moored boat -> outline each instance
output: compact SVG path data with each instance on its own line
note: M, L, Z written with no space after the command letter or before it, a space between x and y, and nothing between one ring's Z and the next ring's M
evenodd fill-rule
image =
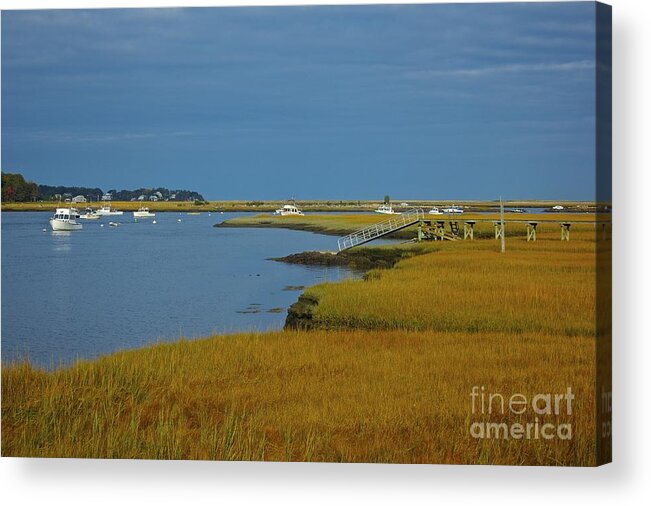
M92 208L88 207L90 208L86 208L85 213L79 216L80 219L91 220L95 220L100 219L101 216L95 212Z
M293 204L286 204L281 208L276 210L275 213L276 215L285 216L302 216L305 214L300 210Z
M70 208L57 208L53 217L49 220L52 230L57 231L67 231L80 230L84 227L81 223L77 223L76 218L79 217L78 213L74 210Z
M389 204L381 204L374 212L382 214L390 214L392 215L397 214L401 214L401 213L394 211L391 205Z
M111 208L110 204L106 206L103 206L98 210L95 213L101 216L118 216L123 215L123 211L116 210Z
M133 212L134 219L135 218L146 218L155 217L155 213L151 213L148 207L141 206L138 210Z

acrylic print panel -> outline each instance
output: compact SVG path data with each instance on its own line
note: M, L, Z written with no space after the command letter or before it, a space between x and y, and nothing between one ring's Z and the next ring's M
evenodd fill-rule
M2 15L2 456L592 466L610 461L610 277L611 197L610 6L589 2L292 7L5 11Z

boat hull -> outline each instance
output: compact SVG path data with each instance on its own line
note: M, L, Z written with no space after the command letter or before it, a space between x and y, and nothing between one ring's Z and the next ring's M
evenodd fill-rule
M49 219L52 230L57 231L68 231L81 230L83 227L83 225L79 223L74 223L53 219Z
M155 217L155 213L145 212L134 211L133 214L134 218L151 218Z

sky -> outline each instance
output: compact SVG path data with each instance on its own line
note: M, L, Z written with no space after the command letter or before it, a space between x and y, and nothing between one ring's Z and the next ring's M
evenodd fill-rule
M162 187L200 191L207 199L381 199L387 194L398 199L594 199L595 187L595 5L591 3L393 5L373 6L24 11L2 12L2 171L18 172L41 184L114 188Z

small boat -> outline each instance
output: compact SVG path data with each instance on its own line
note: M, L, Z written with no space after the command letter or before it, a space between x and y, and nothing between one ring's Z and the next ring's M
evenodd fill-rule
M433 207L429 212L429 214L438 215L439 215L444 213L437 207Z
M71 208L57 208L55 213L51 219L49 220L52 230L57 231L67 231L80 230L84 227L81 223L77 223L76 218L80 217L77 212Z
M109 226L114 227L118 227L119 225L119 223L117 222L109 222Z
M305 214L292 204L286 204L281 208L276 210L275 213L276 215L285 216L302 216Z
M448 214L457 214L465 212L460 207L456 206L450 206L452 207L444 208L442 211L443 213Z
M96 220L101 218L101 216L95 212L92 208L86 208L85 213L81 215L80 214L80 219L91 220Z
M382 214L392 214L390 215L398 214L402 214L393 210L391 205L389 204L381 204L374 212Z
M103 206L98 210L95 213L101 216L119 216L123 214L123 211L116 210L112 209L110 204L107 206Z
M146 218L155 217L155 213L151 213L148 207L146 207L141 206L138 210L133 212L134 219L135 218Z
M556 211L564 210L564 207L560 205L556 205L551 208Z
M507 211L509 212L521 214L525 213L525 210L520 208L514 208Z

